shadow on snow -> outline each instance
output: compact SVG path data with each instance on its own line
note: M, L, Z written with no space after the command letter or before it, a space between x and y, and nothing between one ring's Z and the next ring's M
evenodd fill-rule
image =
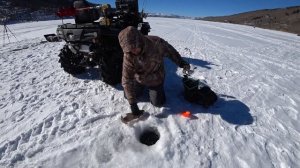
M212 69L211 66L212 65L217 65L210 62L205 61L198 59L186 57L182 57L191 64L195 66L197 66L208 69Z
M168 59L166 59L165 64L166 78L164 82L167 101L165 105L162 113L158 114L158 117L164 118L170 115L174 115L184 111L189 111L193 114L202 113L209 113L215 115L219 115L225 121L231 124L238 125L249 125L253 123L253 117L251 116L249 107L240 101L235 99L233 96L223 95L218 95L219 99L213 106L207 109L201 106L196 104L192 104L185 100L183 96L183 92L182 77L176 74L177 66L172 62ZM91 68L87 69L85 73L75 76L76 78L84 80L101 80L98 68ZM192 58L184 58L191 64L202 68L211 69L211 65L216 65L209 62L196 59ZM139 97L139 102L149 102L148 94L144 94L140 99ZM124 90L120 84L114 87L114 88L118 90ZM191 119L198 119L195 115Z
M225 95L218 95L218 101L214 105L207 109L199 105L190 103L184 99L183 92L184 89L182 83L182 78L176 74L177 68L175 64L170 61L165 61L166 69L166 74L165 89L166 93L167 101L164 107L165 107L162 113L157 116L163 118L169 115L173 115L178 114L184 111L189 111L193 114L202 113L209 113L215 115L219 115L225 121L231 124L238 125L251 125L254 121L253 117L251 116L249 107L242 102L234 98L236 97ZM195 59L189 59L190 64L202 67L203 68L211 69L209 65L215 65L208 62ZM190 119L198 119L195 115Z
M81 74L75 75L73 76L75 77L82 80L101 80L101 78L99 68L87 68L85 72Z
M99 68L93 67L95 68L87 68L84 73L76 75L74 75L74 77L82 80L91 81L99 81L99 85L101 82L105 83L102 81L102 77L101 77ZM119 84L114 86L108 85L111 87L115 88L117 90L123 90L122 86L120 85L122 84Z

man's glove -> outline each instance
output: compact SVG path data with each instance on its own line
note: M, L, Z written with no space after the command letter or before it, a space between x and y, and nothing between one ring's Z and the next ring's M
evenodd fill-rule
M142 115L144 111L143 110L139 110L138 105L137 107L137 103L133 103L135 104L130 104L130 108L133 115Z
M191 74L192 72L193 71L189 69L191 68L189 64L190 63L185 62L187 61L182 60L179 65L180 68L183 68L183 73L187 75Z
M193 71L189 69L191 68L189 64L185 64L183 67L183 72L185 75L189 75L193 73Z

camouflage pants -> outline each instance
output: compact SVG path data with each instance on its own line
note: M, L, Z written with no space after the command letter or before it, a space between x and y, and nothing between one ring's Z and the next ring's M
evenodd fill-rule
M151 104L157 107L159 107L163 106L163 105L166 101L165 93L164 89L164 85L162 84L154 87L149 87L149 96Z
M164 88L164 84L160 84L160 85L152 87L147 87L147 88L149 91L149 95L150 103L154 106L159 107L163 106L163 105L166 101L165 93ZM145 86L140 84L137 82L135 82L135 89L137 98L141 97L143 95L145 88ZM124 96L127 100L125 93L124 92Z

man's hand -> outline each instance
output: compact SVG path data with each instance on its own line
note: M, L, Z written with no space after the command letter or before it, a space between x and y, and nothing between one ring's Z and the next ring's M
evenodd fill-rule
M193 73L193 71L189 69L191 68L189 64L185 64L183 67L183 73L187 75L189 75Z
M143 110L139 110L138 105L137 107L137 103L133 103L135 104L130 104L131 111L133 115L139 115L143 114L144 111Z
M191 68L189 63L183 60L179 63L179 67L184 69L183 70L182 72L186 75L189 75L193 73L193 71L189 69Z

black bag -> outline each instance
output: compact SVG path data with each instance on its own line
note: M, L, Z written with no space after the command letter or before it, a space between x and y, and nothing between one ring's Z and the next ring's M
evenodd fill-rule
M207 108L212 105L217 101L217 95L211 90L209 86L208 86L202 82L196 79L189 78L187 75L185 75L182 81L183 81L184 89L184 98L188 101L190 102L199 104Z

